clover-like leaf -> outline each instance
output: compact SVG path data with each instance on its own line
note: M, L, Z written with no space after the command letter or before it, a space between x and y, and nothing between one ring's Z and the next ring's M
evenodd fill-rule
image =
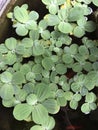
M37 20L39 18L39 14L35 11L30 11L29 15L29 19L32 20Z
M16 51L15 50L17 44L17 40L14 38L12 37L7 39L6 38L5 43L6 47L10 50Z
M70 47L70 52L72 55L72 56L76 54L77 54L78 50L78 45L76 44L72 44Z
M84 10L80 7L76 6L76 7L70 9L68 17L69 21L76 21L83 17L84 13Z
M81 87L81 85L77 83L73 82L71 85L71 88L73 92L79 92Z
M38 83L35 88L35 94L37 95L38 101L42 102L43 101L47 98L49 97L50 93L50 89L48 85L43 83Z
M32 68L32 72L36 74L38 74L42 73L43 69L41 65L42 64L35 64Z
M17 100L22 102L26 100L27 94L27 93L24 89L20 89L20 91L19 92L15 94L15 96Z
M73 97L73 93L70 91L66 91L64 94L64 95L66 99L66 100L70 101Z
M8 107L9 108L14 106L19 103L21 103L16 99L15 98L15 97L10 98L12 99L2 99L2 103L4 107Z
M20 7L27 9L28 9L28 4L24 4Z
M41 104L38 104L34 106L32 112L32 118L34 122L38 124L43 124L41 125L45 124L46 120L48 120L48 112L46 108Z
M74 33L73 31L74 35L75 36L79 38L82 37L85 33L84 29L80 28L82 27L76 26L74 29Z
M32 20L28 20L30 21L26 22L25 27L29 30L33 30L31 29L36 30L37 29L37 25L36 21Z
M88 71L88 72L92 70L92 63L88 62L84 62L86 63L83 65L84 70Z
M27 83L23 86L23 89L27 92L25 93L29 94L34 92L34 84L31 82Z
M22 7L16 6L14 9L14 16L16 20L22 23L28 22L27 21L29 17L28 18L28 13L26 9Z
M91 90L96 86L97 76L95 71L90 71L87 75L85 79L85 85L88 90Z
M39 125L34 125L34 126L29 129L32 130L45 130L45 128L43 126Z
M80 72L82 69L82 65L79 65L81 64L77 62L73 64L72 68L74 72Z
M33 40L29 38L25 38L21 41L21 45L22 43L24 47L29 48L33 46Z
M93 102L89 104L91 110L93 110L97 109L97 104Z
M62 89L58 89L56 92L56 96L59 97L63 97L64 95L64 91Z
M98 69L98 62L94 62L93 65L93 69L97 71Z
M44 17L44 18L47 22L49 26L54 26L58 24L59 24L60 21L57 15L49 14Z
M37 102L37 96L35 94L31 94L27 96L26 100L29 105L35 105Z
M43 19L39 21L39 30L43 30L46 29L47 25L47 22Z
M63 96L64 97L59 97L57 98L57 102L60 106L65 107L67 105L67 101L65 97Z
M9 65L13 65L17 60L17 58L15 54L10 51L9 51L7 55L5 57L5 63Z
M0 44L0 53L3 53L1 54L6 53L8 52L7 46L6 48L5 44Z
M48 121L47 119L44 125L43 123L43 127L48 130L52 130L53 129L55 125L55 121L53 117L49 116L48 119Z
M33 82L35 78L35 74L32 72L28 72L26 75L26 80L29 81Z
M92 92L89 93L88 92L85 98L85 102L91 103L96 101L97 98L96 95Z
M44 30L41 34L41 37L46 40L48 40L50 37L50 32L48 30Z
M68 10L66 8L62 8L58 11L58 15L59 19L63 21L67 19L68 15Z
M73 56L72 58L70 54L64 54L62 57L63 62L67 64L73 63Z
M36 56L42 55L44 53L44 49L43 45L41 45L37 40L35 43L34 41L33 50L33 54Z
M23 44L18 44L16 47L16 48L15 52L20 55L23 55L25 51L25 48Z
M57 62L59 60L59 56L55 55L52 55L51 58L53 62Z
M58 11L59 7L58 9L58 4L57 6L54 2L54 4L50 4L49 7L49 11L50 13L55 15Z
M33 52L32 48L25 48L24 51L23 57L26 58L30 57L31 55L32 57Z
M42 81L43 78L41 74L35 74L35 80L38 81Z
M76 110L78 106L78 102L77 101L72 99L69 104L71 108Z
M60 109L60 107L55 99L48 99L42 102L42 103L44 107L45 107L50 114L56 114Z
M13 97L14 93L14 90L12 85L10 84L4 84L0 89L0 94L1 98L6 99L4 100L9 100Z
M88 59L89 51L86 46L83 46L83 45L79 47L79 52L81 55L85 55Z
M77 23L79 27L84 28L85 25L87 21L86 17L82 17L81 19L77 20Z
M62 89L65 91L69 91L70 89L70 85L66 82L64 82L62 86Z
M65 64L58 63L60 64L57 64L55 68L57 73L60 74L65 74L67 72L67 68L66 68Z
M16 33L20 36L26 36L28 33L28 29L24 26L26 25L20 24L19 24L16 29Z
M10 83L12 80L12 74L9 72L6 71L2 73L0 78L3 83Z
M61 31L63 33L67 34L72 32L73 28L71 24L69 23L64 22L60 22L58 26L59 31Z
M82 97L81 94L77 93L73 95L73 99L78 102L79 101L80 101Z
M21 66L20 69L20 70L24 75L31 71L31 67L27 64L25 64Z
M90 107L89 103L84 103L81 107L81 111L86 114L89 114L91 110Z
M14 73L12 79L12 83L15 84L20 84L24 83L25 79L24 74L22 72L18 71Z
M88 89L87 88L83 86L80 91L80 94L83 96L87 95L88 91Z
M52 58L46 57L42 60L42 66L47 70L51 70L54 64L52 60L50 59Z
M39 31L37 30L31 30L29 34L30 38L34 41L39 39Z
M91 32L95 31L96 27L96 24L92 21L87 21L85 25L85 31L90 32Z
M20 120L18 121L24 120L31 114L32 110L32 106L25 103L21 104L18 104L14 107L13 114L15 118L15 119Z

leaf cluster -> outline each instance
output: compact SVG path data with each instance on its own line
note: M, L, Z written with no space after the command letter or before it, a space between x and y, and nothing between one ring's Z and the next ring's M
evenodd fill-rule
M96 26L94 22L87 19L88 15L90 15L92 9L88 6L92 1L97 7L98 5L97 1L93 0L75 0L74 2L70 0L69 1L61 0L42 0L43 4L45 4L47 9L49 10L49 14L46 14L43 19L38 22L39 14L35 11L29 11L27 5L25 4L20 7L16 6L13 11L7 15L13 22L13 26L16 30L16 33L20 36L26 36L21 40L17 39L13 37L7 38L4 43L0 43L0 96L2 99L2 104L6 107L14 107L13 114L16 119L19 120L33 121L36 125L29 130L52 130L55 125L55 121L52 115L58 113L61 107L65 107L68 105L73 109L77 109L81 100L83 101L81 105L81 111L86 114L90 113L91 111L96 109L97 105L96 101L97 97L93 91L95 87L98 87L98 41L89 39L85 36L85 32L91 32L95 30ZM79 43L73 42L72 35L77 38ZM72 72L74 76L67 76ZM49 29L49 27L53 27L53 30Z

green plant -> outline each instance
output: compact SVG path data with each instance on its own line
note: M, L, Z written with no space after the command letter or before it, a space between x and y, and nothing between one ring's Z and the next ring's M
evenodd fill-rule
M7 14L7 17L11 19L13 23L13 27L19 36L26 36L22 40L18 40L13 37L6 39L4 43L0 44L0 72L1 70L0 79L0 96L2 99L2 104L6 107L14 107L13 113L14 117L18 120L34 121L35 125L29 130L52 130L55 125L55 121L52 115L58 113L61 107L65 107L67 104L71 108L76 110L78 106L80 100L83 100L81 107L81 111L86 114L90 113L91 111L96 109L97 105L96 101L97 97L93 90L98 86L98 40L92 40L86 37L86 32L92 33L96 28L96 23L88 19L88 15L92 14L92 8L88 6L92 1L97 7L98 5L97 0L53 0L42 0L49 12L49 14L46 14L42 20L38 20L39 16L36 11L28 11L28 7L26 3L20 7L18 6L14 7L14 11ZM78 43L73 42L73 37L76 37L78 39ZM73 76L68 76L69 72L73 72Z

